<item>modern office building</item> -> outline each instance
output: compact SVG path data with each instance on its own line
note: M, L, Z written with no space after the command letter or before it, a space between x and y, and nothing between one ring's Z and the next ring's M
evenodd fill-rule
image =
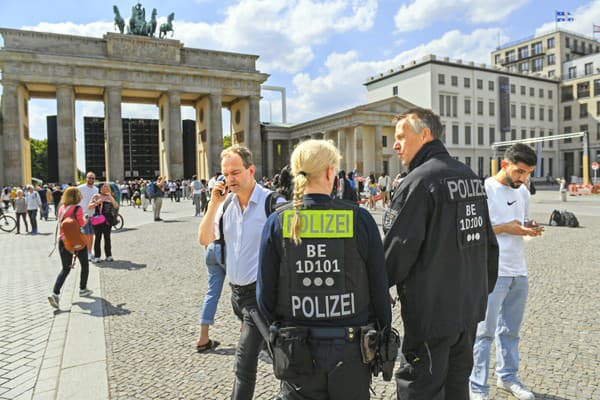
M431 109L440 115L446 132L444 141L451 155L468 165L480 176L491 175L491 159L501 157L502 151L494 153L491 145L495 142L553 135L558 129L557 109L558 105L558 79L512 72L504 68L453 60L430 55L421 60L410 63L369 78L365 83L368 101L372 102L392 96L397 96L418 106ZM557 175L560 170L557 144L548 142L541 145L536 176Z
M533 36L508 43L501 46L491 53L491 65L505 67L509 72L534 73L539 73L544 77L565 79L562 69L562 63L569 61L591 54L600 52L600 43L593 38L561 29L555 29L550 32Z

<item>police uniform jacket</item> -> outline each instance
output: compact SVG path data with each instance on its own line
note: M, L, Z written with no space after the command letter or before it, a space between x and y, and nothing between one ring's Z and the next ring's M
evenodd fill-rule
M406 336L423 339L452 335L472 328L485 317L488 293L493 290L497 276L498 266L498 245L490 222L483 182L465 165L451 157L440 140L435 140L425 144L415 156L409 166L409 173L394 193L390 210L384 214L384 250L390 286L396 285L401 303L401 310Z
M356 248L360 264L365 266L369 296L363 309L353 310L352 315L346 317L342 315L335 318L323 318L312 320L295 321L298 325L307 326L360 326L374 321L383 329L391 326L391 311L381 238L376 224L369 212L343 200L332 200L330 196L319 194L304 195L304 204L307 209L329 209L342 205L349 209L354 209L356 214L354 230L353 244ZM285 264L281 264L284 256L283 245L284 241L283 237L281 221L278 213L273 213L268 219L263 230L259 260L259 269L257 283L257 300L260 311L270 322L286 319L276 310L280 310L282 295L278 292L280 285L280 268L285 268ZM335 245L327 248L327 254L331 254L335 247L339 250L343 249L343 239L334 239ZM295 272L294 267L285 272ZM291 260L291 266L296 260ZM334 307L333 302L329 306ZM321 307L322 313L325 307Z

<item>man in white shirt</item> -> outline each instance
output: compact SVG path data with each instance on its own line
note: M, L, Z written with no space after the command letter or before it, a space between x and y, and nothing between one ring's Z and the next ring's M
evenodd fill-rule
M82 195L82 199L79 204L83 211L86 219L86 224L83 228L87 240L88 258L91 262L93 256L91 251L93 242L93 228L89 219L94 214L94 206L90 208L89 204L93 196L99 193L98 188L94 185L96 177L94 173L90 171L86 175L86 183L79 185L78 188Z
M252 399L256 380L257 359L263 340L252 319L247 315L243 315L243 310L249 308L257 308L256 293L256 284L260 243L263 227L266 221L265 202L270 191L258 185L254 177L255 167L252 162L252 153L244 146L234 146L224 150L221 154L221 164L225 180L219 180L215 182L208 208L199 227L199 244L206 246L215 240L219 234L219 219L223 216L223 232L226 245L226 272L232 291L232 304L234 312L242 322L242 328L236 352L235 380L231 399ZM234 194L231 202L223 214L223 206L228 190Z
M391 185L391 178L386 174L382 172L378 180L378 185L381 195L382 206L385 208L390 203L391 199L390 195Z
M519 332L525 309L528 292L528 280L524 252L524 236L540 236L544 231L529 217L529 204L530 194L525 185L537 162L537 155L528 145L516 144L506 150L501 170L494 176L486 179L485 184L490 218L499 246L499 265L498 278L493 291L489 294L485 320L478 324L474 350L474 364L470 378L471 400L487 400L489 388L487 382L489 367L490 348L495 335L496 341L496 364L497 386L501 389L508 391L520 400L534 400L534 394L522 385L517 376L519 359Z

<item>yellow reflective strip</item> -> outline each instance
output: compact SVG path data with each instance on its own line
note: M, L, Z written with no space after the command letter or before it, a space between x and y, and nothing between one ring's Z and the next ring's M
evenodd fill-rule
M300 214L301 223L300 238L351 238L354 234L354 219L352 210L301 210ZM285 210L283 216L283 238L291 238L291 233L295 212L294 210Z

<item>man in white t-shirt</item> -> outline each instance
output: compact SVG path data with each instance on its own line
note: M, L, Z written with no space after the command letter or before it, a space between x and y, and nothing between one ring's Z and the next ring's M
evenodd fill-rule
M528 145L516 144L506 150L504 159L501 163L502 168L496 175L485 180L485 186L490 218L499 246L499 266L498 277L494 290L489 294L485 320L478 324L474 350L474 364L470 378L471 400L487 400L489 388L487 382L489 367L490 348L495 335L496 341L496 364L497 386L501 389L508 391L520 400L531 400L535 398L532 392L521 384L517 376L519 359L519 332L525 309L528 292L528 281L524 250L524 236L541 236L544 230L529 218L529 210L530 194L525 185L537 162L537 155Z
M391 178L386 173L382 173L378 179L378 186L381 194L381 198L382 204L384 208L389 204L391 200L390 196L391 186Z
M86 175L86 183L78 186L78 188L82 195L82 199L79 204L83 211L86 219L86 224L83 228L87 240L88 260L92 261L92 252L91 252L93 241L93 229L89 219L94 213L94 207L90 208L89 204L93 196L99 193L98 188L94 185L96 177L94 173L90 171Z

